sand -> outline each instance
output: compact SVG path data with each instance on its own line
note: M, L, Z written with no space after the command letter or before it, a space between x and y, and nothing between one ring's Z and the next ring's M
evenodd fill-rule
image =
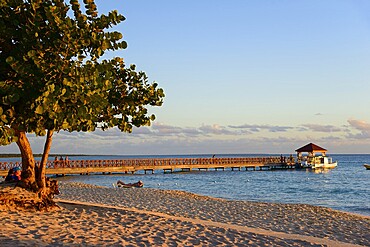
M60 209L47 212L26 212L18 210L8 210L0 207L0 246L370 246L370 218L317 206L293 204L279 204L224 200L178 191L169 191L145 188L109 188L87 185L79 183L65 183L60 186L61 194L57 198Z

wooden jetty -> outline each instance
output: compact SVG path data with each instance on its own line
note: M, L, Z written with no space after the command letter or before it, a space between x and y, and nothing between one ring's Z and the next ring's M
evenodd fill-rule
M166 173L167 172L185 171L189 172L193 170L203 171L212 170L222 170L229 169L239 171L243 169L247 170L263 170L286 169L295 169L295 162L293 158L289 158L287 159L280 156L278 157L246 157L224 158L180 158L152 159L132 159L110 160L91 160L47 161L46 174L51 175L80 174L82 175L94 173L108 174L115 173L129 173L133 174L139 171L144 171L145 174L149 173L153 174L155 170L161 170ZM10 168L22 165L18 162L0 162L0 176L6 176Z

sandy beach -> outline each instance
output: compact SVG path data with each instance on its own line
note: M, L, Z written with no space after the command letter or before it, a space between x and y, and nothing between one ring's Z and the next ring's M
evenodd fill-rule
M49 212L26 212L19 210L12 210L1 208L0 233L0 246L370 246L370 217L347 213L316 206L295 204L280 204L237 201L231 201L202 196L180 191L172 191L144 188L109 188L87 185L79 183L63 183L60 187L61 193L56 199L60 208Z

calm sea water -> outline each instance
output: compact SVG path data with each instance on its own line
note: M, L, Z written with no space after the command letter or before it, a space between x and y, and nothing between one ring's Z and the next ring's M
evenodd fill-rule
M63 183L72 181L111 187L119 180L127 182L136 182L141 179L144 183L144 187L175 190L181 190L214 197L235 200L290 203L299 203L323 206L344 211L370 216L370 170L366 170L362 164L370 162L370 155L354 155L330 155L339 162L337 168L324 172L317 172L302 170L249 171L233 171L229 170L221 171L200 171L169 173L164 174L160 169L153 174L138 173L134 175L128 174L98 175L81 176L77 175L56 178ZM69 157L70 160L83 159L111 159L148 158L191 157L209 157L213 155L202 155L192 156L181 155L177 156L93 156ZM247 155L217 155L217 157L245 157L258 155L245 154ZM265 154L260 156L270 156Z

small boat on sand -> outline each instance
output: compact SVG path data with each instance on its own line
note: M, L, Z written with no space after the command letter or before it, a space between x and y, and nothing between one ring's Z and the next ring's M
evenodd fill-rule
M370 164L364 164L364 167L368 170L370 170Z
M144 185L142 181L139 181L135 183L125 183L119 180L117 181L117 185L118 187L127 188L140 188L144 186L142 185Z

